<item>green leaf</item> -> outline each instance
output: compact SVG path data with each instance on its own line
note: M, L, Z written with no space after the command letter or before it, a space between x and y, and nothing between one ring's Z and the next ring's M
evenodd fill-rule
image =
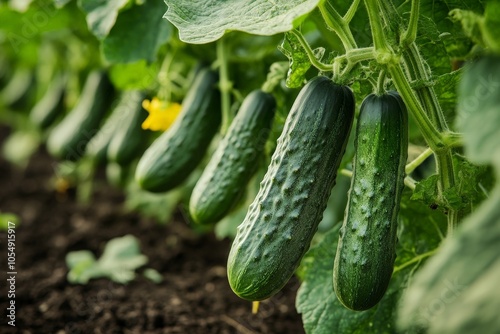
M163 277L159 272L154 269L150 268L146 269L145 269L143 273L143 276L147 278L153 282L157 284L163 282Z
M392 279L391 286L381 302L375 307L367 311L355 312L347 309L338 301L333 289L333 267L339 232L339 224L329 231L319 243L308 251L301 264L304 280L297 293L296 306L298 311L302 316L306 333L322 334L339 333L395 333L392 323L393 308L397 299L397 289L393 288L399 284L399 280Z
M417 183L414 191L411 196L411 200L416 201L420 201L426 205L431 206L436 205L442 203L438 203L437 194L437 185L439 178L438 174L434 174L424 179Z
M309 59L305 51L298 40L296 36L290 33L285 33L285 37L282 43L278 48L283 54L289 58L290 65L289 68L286 81L287 87L292 88L298 88L303 86L305 80L305 76L308 70L311 66Z
M420 0L420 16L424 16L429 18L435 23L447 50L448 54L452 57L462 58L466 56L472 47L472 44L468 38L463 32L460 24L452 22L449 17L449 12L455 8L473 11L477 13L483 13L483 5L481 1L457 0ZM411 1L410 3L408 0L406 10L409 10Z
M107 36L116 21L119 10L125 6L130 0L79 0L78 3L82 10L86 12L87 16L86 17L87 23L90 31L100 39L102 39Z
M291 30L300 20L304 16L310 12L316 7L320 0L237 0L229 1L207 0L201 1L165 0L169 8L164 17L174 24L179 30L180 39L186 43L201 44L215 41L221 37L228 31L236 30L258 35L272 35Z
M455 116L455 111L457 100L457 89L462 73L462 69L441 75L434 79L434 89L440 105L444 113L445 117L449 123L453 123Z
M419 17L418 33L416 42L419 48L421 54L430 68L434 76L445 74L450 72L451 68L451 65L446 47L436 23L431 19L424 16Z
M155 63L148 65L145 59L137 62L125 64L116 64L110 67L110 77L115 87L121 90L133 90L138 89L142 90L150 88L155 81L158 71L158 65Z
M168 41L172 32L172 26L158 14L164 10L165 6L160 0L148 0L142 5L135 5L128 9L121 12L109 34L102 42L102 52L107 61L114 63L129 63L136 62L140 60L154 61L160 46Z
M465 154L473 163L482 164L494 163L498 169L500 169L500 145L498 145L498 139L500 136L500 114L499 110L500 100L500 57L496 56L486 56L469 65L465 68L458 92L458 97L456 127L463 135Z
M500 307L500 291L498 287L498 278L500 274L500 261L498 255L498 240L500 240L500 226L499 222L500 212L500 190L498 186L488 200L473 214L467 218L453 236L447 239L440 248L439 253L430 260L416 276L402 298L398 321L398 326L405 332L418 332L446 334L462 334L474 332L481 333L494 333L500 326L500 319L497 312Z
M489 0L486 4L484 15L483 30L483 38L485 42L492 50L498 54L500 54L500 41L498 37L500 36L500 0Z
M125 284L131 281L135 278L135 270L148 262L148 258L140 253L139 242L132 234L110 240L106 245L103 253L100 259L96 261L94 255L89 251L81 251L71 252L66 255L66 264L70 270L68 274L68 282L73 283L86 284L91 278L107 277L115 282Z

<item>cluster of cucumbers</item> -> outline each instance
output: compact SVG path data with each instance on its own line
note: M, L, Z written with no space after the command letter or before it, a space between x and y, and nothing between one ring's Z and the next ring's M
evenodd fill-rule
M258 301L271 297L283 287L293 274L307 250L321 220L345 150L355 115L355 100L350 87L336 84L327 77L318 76L307 83L301 90L290 111L258 193L239 227L229 255L227 269L230 286L239 297L252 301ZM400 96L395 91L380 95L372 94L364 99L357 122L352 184L333 271L333 285L340 302L352 310L365 310L377 304L385 293L392 274L395 257L397 218L403 185L408 142L408 129L407 111ZM259 163L259 158L272 125L276 103L272 95L261 90L255 90L246 97L229 129L217 147L191 195L189 206L190 215L196 223L204 225L214 224L228 214L238 201ZM171 129L162 134L146 151L139 162L135 176L141 187L150 191L167 191L181 184L200 162L217 130L221 120L219 94L216 89L217 75L209 70L201 70L183 103L183 110Z
M66 94L67 78L61 73L56 74L42 97L31 110L29 116L31 122L41 129L47 131L46 146L50 154L62 160L75 161L85 159L96 165L106 165L108 169L113 170L127 171L133 161L139 157L145 149L149 141L149 135L141 129L141 125L147 116L147 112L140 106L146 96L144 92L136 90L127 90L117 95L105 71L95 70L89 73L85 80L81 94L74 107L66 113L64 104ZM121 181L125 182L126 175L123 175ZM117 185L124 185L117 181Z
M318 76L308 82L301 90L290 110L260 188L237 232L229 254L227 270L230 286L239 297L252 301L264 300L276 294L290 279L308 249L326 208L355 118L355 98L349 86L337 84L325 76ZM184 183L205 157L221 123L221 95L218 89L218 74L207 67L198 71L182 104L182 111L171 127L145 148L147 141L139 125L145 116L140 104L145 94L136 91L126 92L104 122L104 114L112 89L104 73L97 72L90 74L79 103L51 132L47 145L51 153L64 159L79 159L82 155L91 156L95 161L125 164L139 156L134 178L141 188L151 192L166 192ZM357 119L351 187L333 269L333 287L340 302L351 310L365 310L377 304L387 289L393 270L397 240L397 219L404 181L408 142L408 123L406 107L398 93L392 91L382 94L371 94L364 99ZM276 102L272 94L258 88L246 96L230 126L217 146L192 192L189 203L189 212L193 221L201 225L212 225L226 216L238 204L250 180L257 170L274 120ZM55 107L60 98L61 85L57 81L49 104ZM98 133L90 133L102 123ZM33 119L43 119L37 112ZM45 127L49 121L38 121Z

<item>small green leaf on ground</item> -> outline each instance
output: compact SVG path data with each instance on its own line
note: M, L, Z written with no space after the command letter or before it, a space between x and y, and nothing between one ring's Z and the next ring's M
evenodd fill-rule
M163 281L163 277L157 270L150 268L146 269L145 269L143 273L144 277L148 278L148 279L157 284L161 283Z
M135 278L135 270L147 263L148 261L147 257L141 254L140 252L138 239L131 235L127 235L113 239L108 242L101 257L97 261L91 252L86 250L67 253L66 259L66 263L69 269L68 278L68 282L73 283L86 284L90 279L102 277L106 277L117 283L125 284L131 281Z

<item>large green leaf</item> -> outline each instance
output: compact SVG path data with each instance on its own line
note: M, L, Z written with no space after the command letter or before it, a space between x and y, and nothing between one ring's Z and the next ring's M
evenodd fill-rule
M174 24L179 30L180 39L186 43L201 44L211 42L220 38L228 31L236 30L258 35L272 35L291 30L302 17L310 12L316 7L320 0L235 0L231 1L209 0L194 0L190 1L178 0L165 0L169 8L164 17Z
M100 39L105 38L115 23L119 10L127 4L130 0L79 0L78 3L82 10L86 12L87 16L86 17L87 23L90 31L96 35Z
M162 19L161 12L165 9L165 5L159 0L148 0L142 5L135 5L125 11L121 12L115 24L107 37L103 40L102 49L104 56L109 62L116 63L128 63L143 60L154 61L158 50L160 46L168 41L172 31L172 27L169 23Z
M493 194L477 211L464 221L459 230L442 245L438 254L428 262L425 266L415 277L402 299L398 322L399 327L406 332L420 332L445 334L486 333L497 333L500 326L500 319L497 314L500 307L500 291L498 287L498 277L500 277L500 259L498 255L498 243L500 239L500 208L498 204L500 200L500 190L498 186Z
M494 163L500 169L500 145L497 144L500 136L500 57L496 56L487 56L471 64L466 68L461 82L459 88L456 125L457 129L463 133L466 156L473 162L480 164Z

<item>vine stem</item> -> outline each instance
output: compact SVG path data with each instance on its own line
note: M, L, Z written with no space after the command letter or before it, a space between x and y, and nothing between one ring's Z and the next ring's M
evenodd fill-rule
M406 174L410 174L411 173L419 166L430 156L434 153L433 152L430 148L428 148L422 152L419 156L412 161L406 165L405 170Z
M435 254L437 251L437 249L435 249L424 253L423 253L400 265L400 266L395 267L393 271L393 274L407 267L412 264L420 261Z
M385 90L385 85L386 71L383 69L382 69L379 74L379 76L377 81L376 92L377 90L377 95L381 95L384 94Z
M401 41L400 41L403 46L408 45L414 42L416 39L418 24L418 20L420 8L420 0L412 0L410 15L410 18L408 26L404 33L402 34Z
M335 9L330 0L326 0L318 5L318 7L326 23L339 37L343 45L346 52L357 47L355 40L350 29L348 25L349 22L344 19Z
M356 12L360 2L360 0L354 0L346 13L343 18L343 19L348 25L356 13Z
M232 83L229 79L228 63L227 58L227 52L224 41L224 38L220 38L217 43L217 58L219 66L219 87L221 94L222 121L221 132L223 134L225 134L229 127L232 121L233 117L231 110L231 105L230 96L232 88Z
M387 65L387 69L390 74L394 84L396 87L407 107L414 117L425 139L433 151L436 152L442 151L445 147L441 133L438 131L425 112L410 85L403 72L401 64L394 64L392 63Z
M305 50L311 64L323 72L332 71L332 66L327 64L325 64L317 60L315 56L313 51L308 43L305 39L301 32L298 31L294 29L289 32L291 33L296 37L303 48Z

